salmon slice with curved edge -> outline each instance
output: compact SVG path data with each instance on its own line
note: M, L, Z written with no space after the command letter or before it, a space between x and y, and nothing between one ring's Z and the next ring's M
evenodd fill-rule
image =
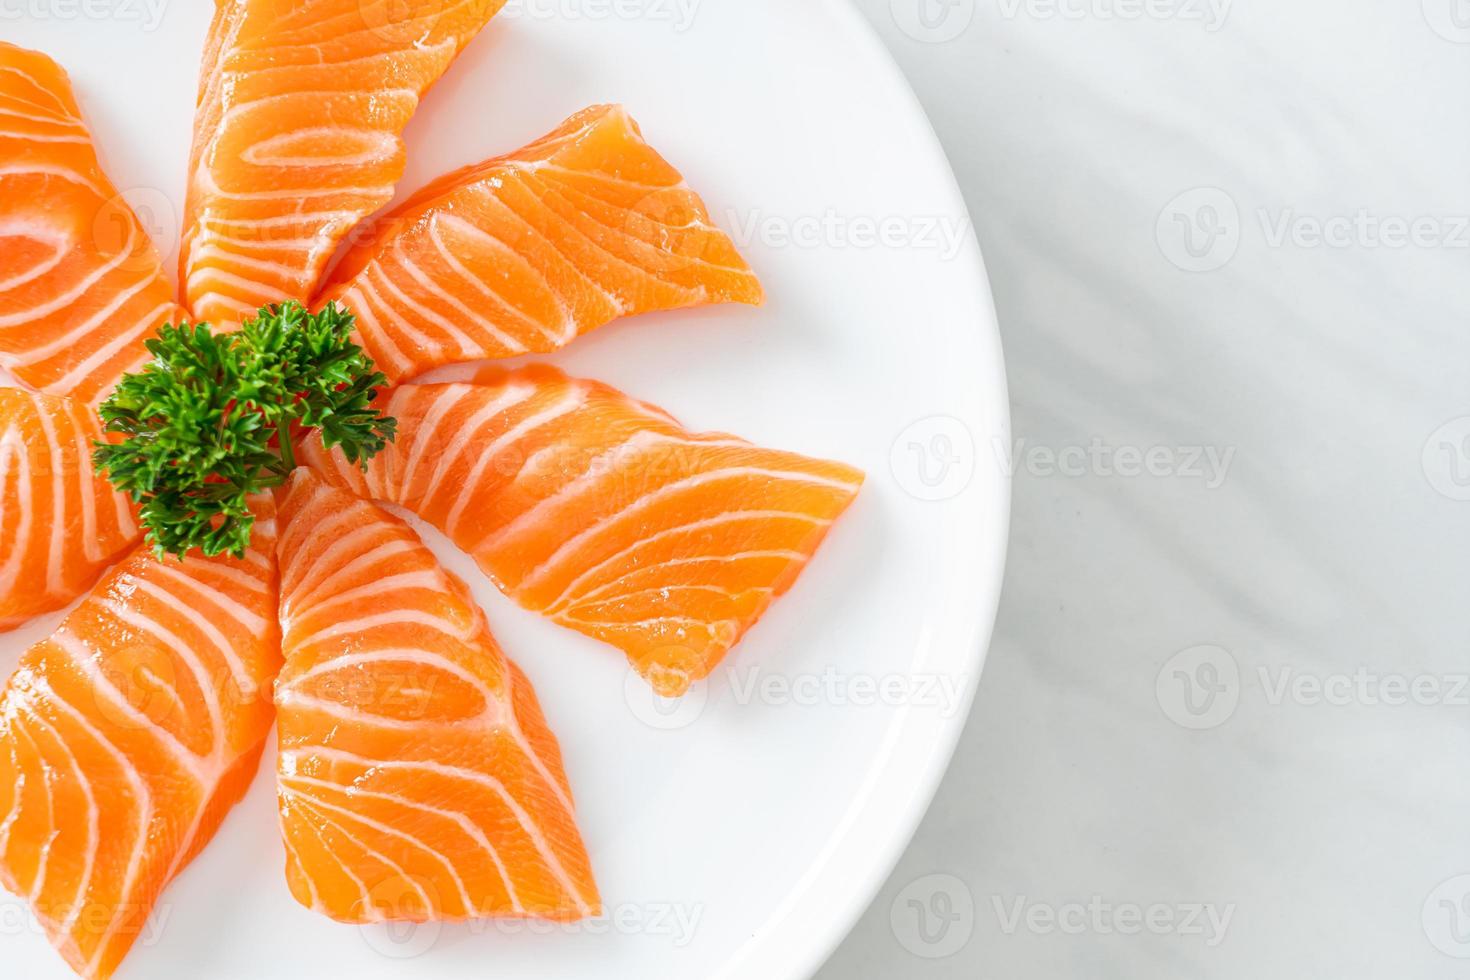
M158 326L182 315L153 245L131 208L104 174L65 72L47 56L0 42L0 364L27 388L54 395L70 395L94 404L103 399L121 376L149 359L143 344Z
M93 585L106 567L141 537L130 502L93 471L91 457L93 442L102 438L100 422L82 401L44 396L14 388L0 388L0 632L12 629L35 615L61 608Z
M444 570L408 525L374 505L328 486L307 470L297 470L281 495L282 625L287 663L277 683L280 755L279 792L290 888L301 904L343 922L416 921L508 916L569 920L600 914L600 905L557 746L526 677L501 653L463 583Z
M311 299L324 268L344 236L364 217L390 202L405 166L402 133L426 90L441 76L468 41L500 10L506 0L218 0L206 43L190 164L180 276L188 306L198 319L226 326L270 303Z
M512 599L556 622L619 647L659 692L673 696L708 674L772 603L794 583L832 524L858 494L864 475L850 466L757 447L727 434L691 434L667 414L600 383L570 379L552 368L534 366L512 371L491 369L476 384L404 385L383 396L379 406L398 420L397 440L362 472L336 452L305 444L301 458L339 486L406 507L447 533Z
M724 302L762 303L763 289L729 238L713 225L704 204L675 169L645 142L637 125L620 106L596 106L577 114L548 136L515 153L451 173L423 188L402 206L372 224L372 235L346 253L319 301L340 300L358 315L360 340L390 380L404 380L442 364L556 350L582 334L625 315Z
M27 901L64 958L83 978L109 977L145 929L164 888L202 849L252 781L273 716L269 686L279 666L272 502L257 499L254 539L244 559L190 557L160 561L144 545L112 571L50 637L25 653L0 702L0 883Z

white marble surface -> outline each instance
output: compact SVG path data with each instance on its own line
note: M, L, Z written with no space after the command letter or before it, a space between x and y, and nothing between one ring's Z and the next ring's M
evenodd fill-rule
M1058 0L858 0L913 83L954 163L986 254L1007 353L1018 458L1009 574L995 641L969 727L932 810L892 877L820 980L1395 977L1449 980L1469 974L1470 885L1469 750L1470 439L1470 5L1458 0ZM1122 476L1137 462L1091 448L1155 453L1153 472ZM1195 256L1180 235L1193 222Z

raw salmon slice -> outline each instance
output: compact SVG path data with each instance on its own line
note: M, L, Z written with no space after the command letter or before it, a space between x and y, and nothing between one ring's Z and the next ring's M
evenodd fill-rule
M345 254L321 300L339 299L358 315L361 341L391 380L403 380L447 363L551 351L620 316L721 302L761 303L763 289L728 237L713 225L704 204L675 169L645 142L635 121L619 106L597 106L577 114L548 136L519 151L441 177L375 224L371 236Z
M864 475L850 466L757 447L725 434L691 434L667 414L600 383L572 379L542 365L511 371L487 370L478 384L404 385L384 396L383 410L398 419L398 439L362 472L336 453L304 445L302 458L333 482L367 496L402 505L442 529L514 600L554 621L619 647L660 693L673 695L709 673L774 600L792 585L833 523L858 493Z
M220 0L205 44L190 167L180 274L188 306L199 319L219 325L233 324L267 303L311 299L325 266L341 240L362 218L389 203L405 166L402 133L425 91L440 77L468 41L498 12L506 0Z
M304 469L281 492L282 625L287 664L277 684L280 754L279 790L290 890L303 905L343 922L435 920L508 915L568 920L599 914L599 898L578 829L560 754L525 675L501 653L465 586L446 571L406 524L372 504L330 487Z
M56 398L12 388L0 388L0 632L12 629L35 615L61 608L94 584L106 567L141 536L130 503L92 470L92 443L102 437L99 421L86 405L73 399Z
M122 375L148 359L143 344L159 324L177 320L181 314L152 243L132 210L103 172L65 72L47 56L0 42L0 364L25 386L51 395L71 395L93 404L103 399Z
M252 780L273 715L269 686L279 666L272 504L268 498L258 501L254 540L246 557L157 561L146 546L137 549L102 581L51 637L26 652L0 703L0 883L28 902L65 960L84 978L110 977L146 926L163 889L203 848Z

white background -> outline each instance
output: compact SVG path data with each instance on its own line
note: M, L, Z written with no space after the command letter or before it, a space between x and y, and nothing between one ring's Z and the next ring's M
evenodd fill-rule
M919 0L858 0L917 90L957 171L986 256L1007 356L1016 437L1027 449L1197 447L1235 453L1223 483L1190 477L1182 453L1172 475L1126 477L1103 465L1052 471L1042 451L1017 462L1009 566L995 641L964 740L934 806L901 864L820 980L1470 977L1470 914L1463 910L1470 862L1470 719L1462 678L1470 668L1470 502L1470 376L1470 4L1429 0L1236 0L1220 22L1205 4L1111 0L929 0L932 30L920 30ZM1234 909L1222 942L1184 930L1188 905ZM1167 907L1133 936L1124 904ZM1312 225L1345 216L1335 246L1316 241ZM1422 218L1419 242L1392 246L1402 222ZM1417 678L1420 704L1388 704ZM1196 259L1184 247L1181 220L1194 226ZM1221 689L1209 705L1199 680Z

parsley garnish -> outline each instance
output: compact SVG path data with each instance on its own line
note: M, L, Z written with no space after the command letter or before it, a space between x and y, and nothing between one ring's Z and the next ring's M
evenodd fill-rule
M233 333L215 335L207 323L166 325L145 345L154 358L139 372L125 376L100 409L106 432L122 434L122 442L95 444L94 466L141 507L141 518L156 553L182 555L195 547L210 556L226 553L242 558L248 546L253 522L248 496L283 484L295 466L293 442L304 430L317 429L326 448L340 447L347 460L365 466L394 436L397 423L372 407L373 397L388 383L364 351L350 340L354 316L334 303L313 315L297 302L265 307Z

